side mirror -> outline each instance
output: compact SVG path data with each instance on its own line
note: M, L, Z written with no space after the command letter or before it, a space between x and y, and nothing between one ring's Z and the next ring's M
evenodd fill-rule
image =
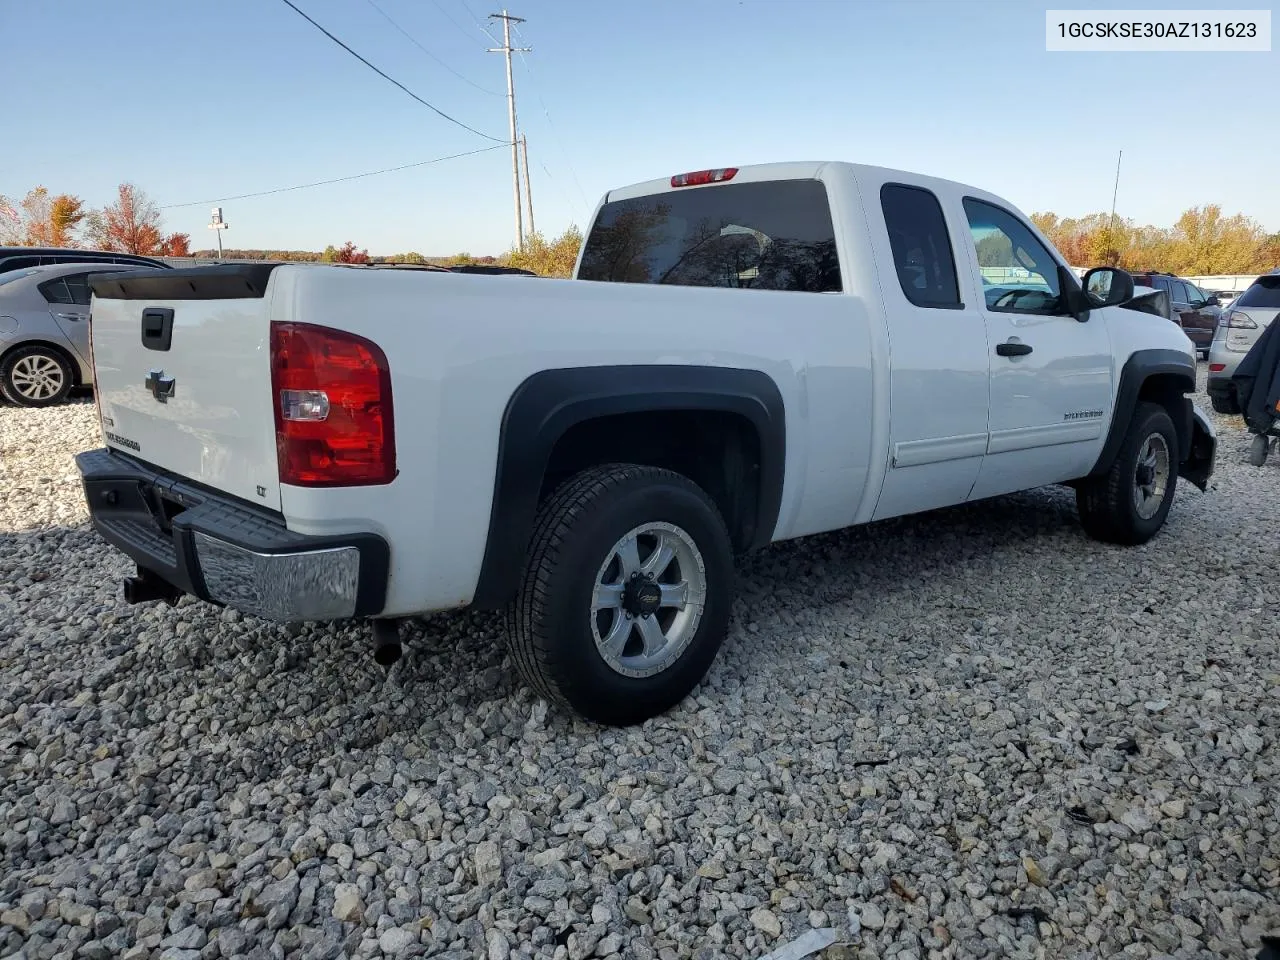
M1134 296L1134 285L1132 277L1125 271L1110 267L1100 267L1089 270L1081 281L1088 307L1093 308L1112 306L1125 303Z

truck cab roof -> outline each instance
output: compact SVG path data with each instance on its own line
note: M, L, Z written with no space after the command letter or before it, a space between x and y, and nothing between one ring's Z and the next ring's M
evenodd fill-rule
M897 182L927 186L939 192L961 191L977 198L1002 203L1008 202L980 188L959 182L897 169L844 161L784 161L711 169L726 175L711 182L676 185L677 178L690 176L690 172L680 171L668 178L643 181L610 190L601 202L608 202L729 182L737 183L805 179L833 180L841 173L860 181Z

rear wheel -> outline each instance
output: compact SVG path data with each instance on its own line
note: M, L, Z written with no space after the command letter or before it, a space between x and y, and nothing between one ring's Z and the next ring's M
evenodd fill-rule
M1233 398L1228 396L1223 395L1211 394L1210 399L1212 409L1219 414L1228 415L1235 415L1241 413Z
M48 406L63 402L73 386L73 375L69 364L56 351L40 346L19 348L8 356L0 367L0 390L9 401L20 406L39 407Z
M508 612L508 638L515 666L533 690L593 721L614 725L635 724L661 713L682 700L704 678L727 632L733 588L732 546L720 514L706 493L686 477L667 470L638 465L612 464L588 469L564 483L540 510L518 595Z
M1252 466L1259 467L1264 465L1268 457L1269 447L1270 442L1268 437L1264 435L1255 435L1252 440L1249 453L1249 462Z
M1179 458L1176 432L1168 412L1156 403L1140 403L1113 464L1106 474L1084 480L1077 486L1077 503L1082 525L1089 536L1102 541L1127 545L1139 545L1149 540L1163 527L1174 498Z

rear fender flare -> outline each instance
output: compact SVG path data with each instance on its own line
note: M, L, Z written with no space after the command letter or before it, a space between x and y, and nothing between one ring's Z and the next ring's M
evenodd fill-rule
M539 496L552 451L558 441L571 427L589 420L621 414L673 411L706 411L741 415L755 427L760 443L761 471L753 547L771 541L781 505L786 446L784 401L775 381L764 372L749 369L685 365L625 365L553 369L534 373L513 392L502 418L489 527L481 569L472 603L479 608L498 609L514 596L539 504Z

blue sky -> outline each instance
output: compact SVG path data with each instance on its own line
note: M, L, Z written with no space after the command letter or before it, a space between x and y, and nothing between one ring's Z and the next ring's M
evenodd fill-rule
M1189 205L1215 202L1280 231L1279 125L1248 120L1280 81L1280 53L1049 53L1044 50L1044 13L1046 2L941 0L509 0L511 12L527 19L517 40L535 51L516 63L517 104L529 145L536 223L545 234L586 219L599 196L610 187L701 167L792 159L848 159L964 180L1006 196L1025 210L1077 215L1109 209L1117 151L1124 149L1118 212L1141 222L1168 224ZM0 0L6 98L0 194L19 197L37 182L102 205L122 180L132 180L162 206L209 200L405 164L493 145L433 114L347 55L279 0ZM223 203L228 246L318 249L350 239L376 253L499 253L514 237L509 151L501 150L330 186ZM496 138L507 138L506 97L480 91L431 60L365 0L293 0L307 13L393 77L446 112ZM476 85L504 92L504 65L476 24L497 7L478 0L377 0L378 6L434 55ZM195 247L212 246L208 203L164 209L165 229L190 232Z

